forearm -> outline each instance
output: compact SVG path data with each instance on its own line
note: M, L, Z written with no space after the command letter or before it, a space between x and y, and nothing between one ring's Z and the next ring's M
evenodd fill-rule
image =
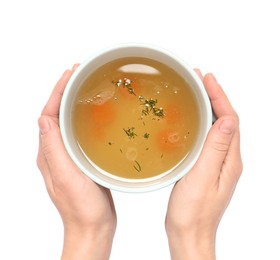
M215 253L215 236L213 235L186 234L176 234L171 232L171 234L168 234L168 239L170 251L171 259L174 260L216 260Z
M85 232L70 230L72 231L65 230L64 239L63 250L61 260L81 260L79 259L88 260L105 260L109 258L111 251L113 240L114 232L98 232L100 231L94 232Z

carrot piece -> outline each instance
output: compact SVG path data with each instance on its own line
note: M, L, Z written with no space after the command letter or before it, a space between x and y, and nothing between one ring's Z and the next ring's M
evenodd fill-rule
M165 120L169 123L175 123L179 121L181 117L181 114L179 109L178 106L174 105L169 105L164 108L165 116Z
M158 144L160 149L163 150L171 150L179 146L181 141L180 139L181 139L180 135L176 130L172 130L169 129L159 132L158 137Z
M92 105L92 116L94 123L100 126L104 126L112 122L116 116L116 114L113 103L109 101L108 101L100 105Z

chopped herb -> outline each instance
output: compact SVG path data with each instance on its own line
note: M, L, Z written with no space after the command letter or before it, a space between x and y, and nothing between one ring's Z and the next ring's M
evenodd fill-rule
M145 116L149 115L151 113L155 116L160 117L158 118L163 118L165 114L164 113L163 109L161 106L160 108L156 107L158 101L151 98L150 99L146 99L142 96L139 96L139 99L141 103L144 107L144 109L142 111L142 115Z
M116 85L118 87L122 86L122 87L127 89L129 93L134 95L136 96L135 92L131 85L132 81L129 79L126 78L122 79L124 80L120 79L117 81L112 81L112 83Z
M137 135L134 131L135 128L133 127L129 128L126 128L128 129L123 128L124 131L129 138L130 139L132 139L136 137Z
M150 134L148 133L146 133L142 136L147 139L148 139Z
M120 87L122 84L122 80L120 79L117 81L112 81L112 83L116 85L118 87Z
M135 160L136 165L133 166L136 171L139 172L142 170L141 165Z
M110 145L114 144L112 142L108 142L109 146Z

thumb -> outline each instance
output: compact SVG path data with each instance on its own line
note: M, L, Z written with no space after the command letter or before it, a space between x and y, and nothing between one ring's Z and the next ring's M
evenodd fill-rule
M56 121L52 118L44 115L39 118L38 123L40 131L40 136L41 150L46 160L49 167L50 171L54 173L59 172L63 172L65 171L64 167L70 164L68 163L73 163L65 149L61 135L60 130Z
M234 133L237 128L238 124L237 120L233 117L224 116L219 118L214 124L210 130L207 137L199 159L197 163L200 166L207 169L207 171L203 171L201 172L207 172L209 175L209 171L215 173L219 175L225 159L230 148L231 143Z

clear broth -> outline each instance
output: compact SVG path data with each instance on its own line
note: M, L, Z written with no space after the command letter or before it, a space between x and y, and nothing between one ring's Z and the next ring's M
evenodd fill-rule
M116 176L131 179L139 179L153 177L170 170L186 157L191 150L195 142L199 126L199 119L198 106L193 91L185 80L175 71L162 63L146 58L133 57L119 59L108 63L93 72L83 83L77 94L72 113L72 123L76 139L80 147L87 156L95 165Z

